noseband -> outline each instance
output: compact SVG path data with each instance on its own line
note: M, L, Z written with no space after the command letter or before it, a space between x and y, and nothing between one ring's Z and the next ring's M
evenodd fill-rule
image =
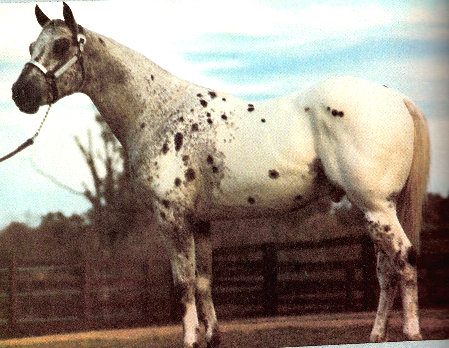
M73 36L74 41L75 41L78 48L77 54L61 66L57 66L53 69L49 71L40 63L34 60L31 60L25 64L29 64L37 68L44 76L51 90L51 97L48 98L48 103L51 104L58 100L58 91L56 83L56 79L58 78L78 61L81 66L82 74L82 80L80 86L82 86L84 82L86 73L85 72L82 53L83 53L86 42L86 38L82 27L78 25L79 29L79 33Z

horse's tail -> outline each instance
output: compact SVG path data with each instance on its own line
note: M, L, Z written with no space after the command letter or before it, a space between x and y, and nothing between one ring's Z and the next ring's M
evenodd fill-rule
M428 128L426 119L422 111L410 100L405 97L404 102L413 120L414 126L414 144L412 165L408 179L397 201L397 212L399 220L408 238L418 252L420 249L420 235L422 220L422 209L424 201L426 197L430 165L430 141Z

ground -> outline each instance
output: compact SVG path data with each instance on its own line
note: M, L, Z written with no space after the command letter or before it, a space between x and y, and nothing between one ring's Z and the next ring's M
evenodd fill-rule
M351 343L367 343L375 313L364 313L327 314L240 320L222 322L223 342L221 348L257 348L264 347L268 348ZM182 346L182 331L180 326L159 327L124 330L90 332L0 341L0 348L76 348L170 348ZM421 312L421 324L423 336L427 340L436 340L449 339L449 309L445 310L426 310ZM401 316L400 312L394 312L391 320L390 341L399 341L403 340L401 333Z

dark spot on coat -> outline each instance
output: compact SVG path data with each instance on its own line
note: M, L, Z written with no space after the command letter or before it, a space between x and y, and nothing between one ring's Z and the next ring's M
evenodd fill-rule
M166 216L165 212L160 212L160 215L163 220L167 219L166 218Z
M213 91L209 91L208 93L212 99L216 98L217 96L216 92Z
M407 252L408 258L408 262L411 266L415 267L417 265L418 253L415 247L411 246L408 250Z
M226 97L225 99L223 96L222 101L226 101Z
M336 116L342 117L344 116L344 112L343 111L339 111L335 109L332 110L332 115L336 117L338 117Z
M154 181L153 180L153 175L152 177L151 175L147 177L147 181L150 182Z
M104 46L106 46L106 45L103 39L101 38L99 38L99 42Z
M176 187L179 187L181 184L181 179L179 178L175 178L174 183Z
M189 155L183 155L182 158L183 163L184 161L184 165L187 165L187 163L189 160Z
M154 75L151 75L150 77L153 82L154 80Z
M302 200L302 196L300 195L299 195L295 197L295 201L299 201Z
M218 173L218 167L214 166L212 166L212 172L214 173Z
M214 162L214 160L212 156L210 155L208 155L207 159L206 159L208 164L213 164Z
M180 116L182 117L179 117L178 121L180 122L184 122L184 117Z
M347 193L341 188L342 187L334 186L331 191L330 194L330 199L335 203L339 203L345 195Z
M247 200L249 204L254 204L255 203L255 199L254 198L250 196Z
M199 127L197 123L193 123L195 124L192 124L191 129L192 132L195 132L199 130Z
M268 174L271 179L275 179L279 178L280 175L278 171L274 169L270 170L269 170Z
M383 87L388 88L388 86L387 85L383 85Z
M220 117L224 120L227 120L227 115L224 114Z
M310 108L309 107L305 107L304 111L305 109L305 113L306 112L310 111Z
M387 232L389 232L391 230L391 226L389 225L385 225L384 227L384 231Z
M261 120L262 123L265 123L266 121L265 117L264 119L263 117Z
M208 118L207 121L210 125L211 124L213 123L212 119Z
M328 111L332 110L331 109L328 105L327 110Z
M169 147L167 142L165 142L162 148L162 151L164 155L167 154L168 150L169 152Z
M175 134L174 142L175 144L175 150L178 151L181 149L183 142L183 134L179 132Z
M163 203L164 207L168 209L170 206L170 202L167 200L162 200L162 205Z
M196 176L196 175L195 171L191 168L188 168L185 172L185 177L187 181L187 182L191 182L191 181L195 180Z
M141 123L140 128L143 129L147 126L146 125L145 123Z
M248 111L251 112L255 110L254 105L252 104L248 104Z
M203 107L207 107L208 104L207 101L206 101L202 99L201 98L200 103Z
M209 112L207 112L206 115L209 119L211 117L211 113Z
M198 92L197 97L202 98L203 96L200 92L199 94Z

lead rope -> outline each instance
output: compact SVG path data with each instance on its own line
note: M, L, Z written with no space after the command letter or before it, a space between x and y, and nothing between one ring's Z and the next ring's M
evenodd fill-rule
M0 157L0 162L2 162L12 157L26 148L34 144L34 140L36 139L40 132L42 128L44 123L46 120L52 105L53 104L49 104L48 108L43 119L40 124L37 131L36 132L32 137L28 139L15 150L11 152L5 156L1 158Z

